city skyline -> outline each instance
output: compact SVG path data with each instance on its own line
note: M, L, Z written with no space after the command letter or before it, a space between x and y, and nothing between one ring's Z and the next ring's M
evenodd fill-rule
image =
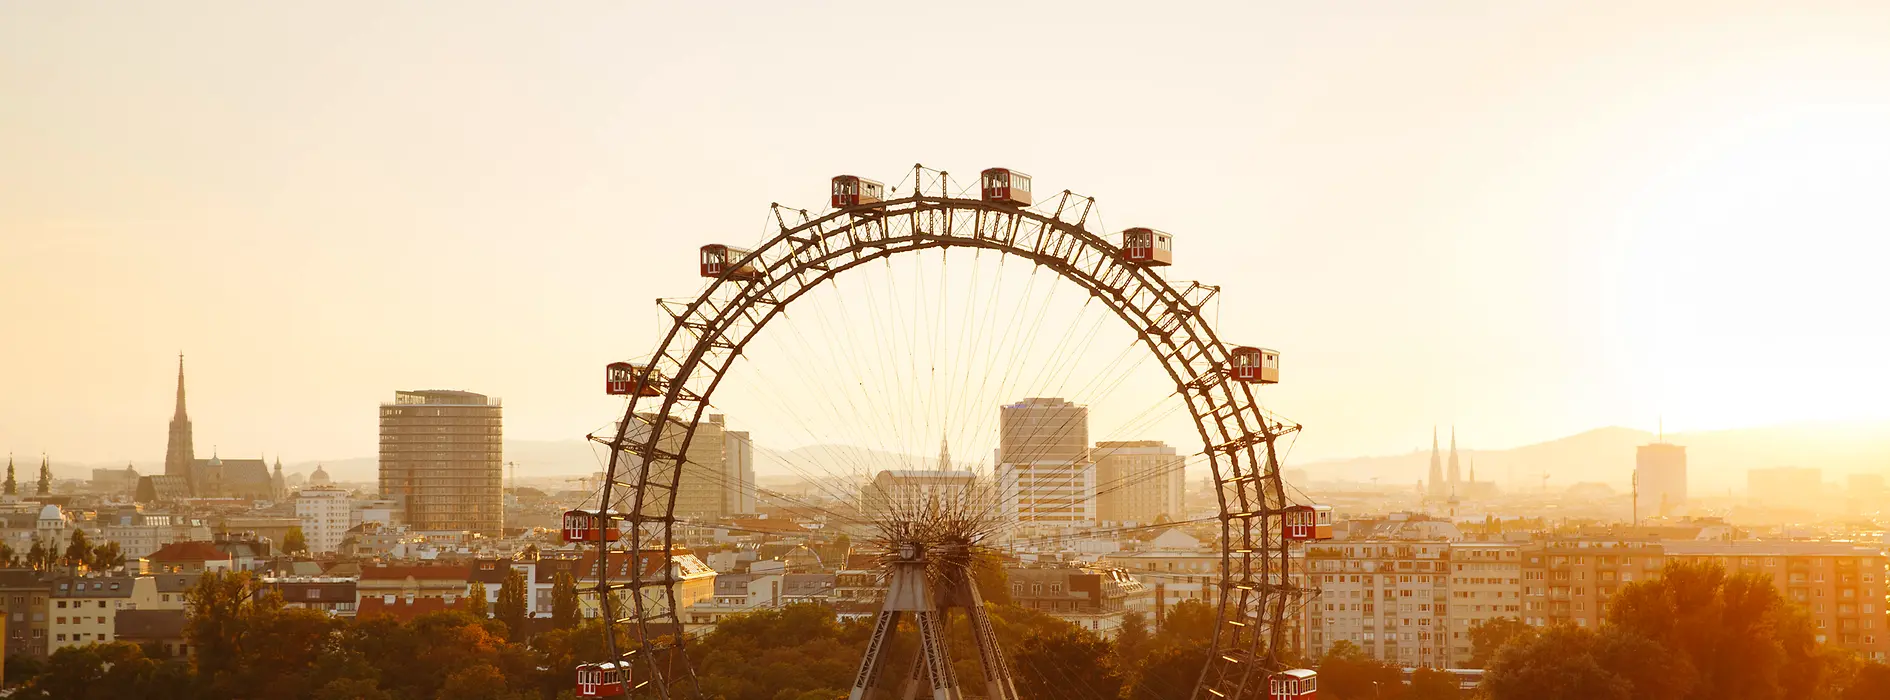
M753 241L769 201L818 209L829 175L854 172L893 181L914 160L963 174L1004 163L1034 173L1041 188L1097 195L1110 228L1151 223L1177 235L1176 274L1225 286L1217 320L1226 337L1282 349L1291 377L1268 397L1307 430L1297 460L1405 452L1431 423L1476 425L1481 445L1518 445L1609 425L1698 430L1821 420L1885 420L1890 409L1868 398L1890 390L1882 329L1853 321L1858 301L1890 295L1867 265L1884 215L1869 202L1889 177L1890 141L1878 126L1890 100L1882 42L1883 10L1854 7L1785 23L1711 2L1636 8L1636 24L1600 22L1585 4L1372 16L1272 7L1226 26L1300 26L1257 45L1220 33L1188 40L1122 8L1096 7L1093 23L1107 37L1152 30L1138 55L1096 54L1055 36L1018 46L1019 59L1048 66L1071 54L1098 61L1082 85L1100 98L1188 74L1141 101L1192 118L1161 129L1141 110L1060 113L1010 129L985 128L984 103L902 98L844 113L847 123L908 123L896 146L785 138L830 129L832 112L777 113L788 86L820 76L837 55L782 52L770 63L690 46L686 31L623 44L616 29L727 20L721 11L646 7L606 16L518 15L487 7L444 18L388 11L370 32L338 12L289 17L281 9L251 8L252 31L233 33L183 7L93 14L83 6L10 5L0 52L49 69L0 73L21 108L0 116L0 182L17 195L0 217L12 254L0 263L0 309L29 340L0 348L13 400L0 407L0 445L88 463L161 454L164 433L143 428L169 403L165 364L180 348L202 361L200 416L219 425L231 453L267 450L325 460L373 453L360 408L393 386L474 387L512 401L514 436L575 438L609 419L613 405L594 390L598 366L648 351L661 317L641 299L692 294L697 240ZM815 20L770 10L727 25L732 44L774 46L780 29L853 29L863 40L845 55L901 55L888 38L850 15ZM405 65L393 57L417 44L435 45L450 61ZM935 54L974 57L980 46L939 31ZM491 337L473 351L445 352L468 327ZM762 443L792 433L758 415L749 426ZM377 338L415 338L413 353L383 353ZM1719 33L1682 31L1712 9ZM1761 381L1737 382L1756 357L1767 358ZM600 253L630 248L635 275ZM425 281L443 274L461 282L455 297ZM1022 96L1038 88L1008 79L990 86ZM863 80L904 70L867 60ZM950 27L971 20L900 9ZM375 119L337 105L375 102ZM1469 80L1496 55L1504 71ZM710 81L661 70L687 63ZM507 51L479 37L511 32ZM561 99L501 100L542 90ZM259 57L232 65L229 50Z

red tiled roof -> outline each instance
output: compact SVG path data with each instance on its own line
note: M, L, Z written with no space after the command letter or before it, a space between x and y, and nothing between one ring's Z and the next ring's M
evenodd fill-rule
M463 596L455 598L455 603L449 606L443 598L433 597L422 597L409 600L401 597L395 597L393 603L387 603L384 597L373 596L364 598L360 601L356 614L357 618L362 619L382 615L391 617L402 622L406 622L424 614L453 610L464 610L468 600Z
M200 541L187 541L168 543L146 558L152 561L179 562L231 561L231 555L216 548L213 543Z
M472 573L469 566L385 566L371 565L362 568L361 580L404 580L410 576L416 580L449 580L466 581Z

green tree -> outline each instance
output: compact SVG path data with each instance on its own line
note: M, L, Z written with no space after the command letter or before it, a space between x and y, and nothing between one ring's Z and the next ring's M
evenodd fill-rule
M1533 637L1537 632L1537 628L1528 625L1518 618L1498 617L1481 622L1471 627L1468 631L1471 643L1471 656L1467 663L1470 668L1486 668L1499 650L1507 644Z
M1339 641L1334 644L1318 662L1320 697L1332 700L1387 700L1402 689L1402 673L1398 667L1374 659L1350 641Z
M115 541L110 541L93 547L87 560L87 566L92 569L101 571L114 569L124 565L126 560L119 543Z
M1460 681L1456 675L1448 672L1427 667L1415 669L1412 675L1411 685L1402 695L1403 700L1456 700L1460 695Z
M1673 563L1664 567L1660 579L1628 584L1610 601L1609 622L1614 628L1637 635L1677 655L1676 663L1693 682L1684 698L1723 700L1751 700L1781 697L1810 697L1821 686L1829 684L1824 656L1820 654L1811 621L1803 609L1784 600L1768 575L1727 573L1722 567L1708 564Z
M1088 631L1073 628L1046 634L1036 634L1026 638L1014 653L1015 666L1030 670L1015 678L1021 697L1049 698L1072 694L1092 698L1119 698L1122 690L1122 677L1108 643Z
M553 626L559 629L569 629L575 627L579 620L579 597L576 582L569 572L561 571L555 575L552 596L552 614Z
M301 527L297 526L289 529L285 535L283 547L283 552L290 554L303 553L307 552L307 545L304 532Z
M48 459L43 457L37 485L37 495L45 496L51 494L52 476Z
M509 639L516 641L522 641L525 630L525 622L528 614L527 585L523 573L519 570L514 568L509 570L492 607L495 618L504 625Z
M1012 591L1004 561L999 556L988 554L974 555L972 566L973 581L979 596L984 602L999 606L1009 606L1013 603Z
M18 565L19 561L19 554L14 550L10 544L0 543L0 567L7 568L12 568Z
M1156 643L1164 645L1188 645L1203 640L1212 640L1217 626L1218 614L1213 606L1203 601L1190 599L1181 601L1170 608L1158 626L1155 636Z
M259 618L281 607L280 597L264 589L261 583L248 572L213 571L203 574L196 585L185 594L186 605L192 612L185 629L185 638L194 653L200 680L212 687L228 687L243 661L246 633L258 625Z
M83 566L89 563L91 559L91 546L83 529L74 528L68 545L60 559L61 564L68 566Z
M125 643L111 643L59 648L48 659L45 672L26 683L14 697L36 700L102 700L122 698L149 698L156 700L191 697L188 672L180 662L165 663L146 657L137 645Z
M29 567L37 570L46 568L45 561L48 549L40 540L36 534L32 540L31 545L26 556L26 563Z
M483 620L491 617L488 601L488 590L483 582L475 581L470 584L466 612L476 618Z
M1626 679L1604 667L1596 652L1600 644L1599 635L1589 629L1559 625L1502 648L1489 666L1481 687L1492 700L1629 700L1633 695L1633 687ZM1325 687L1322 672L1322 691Z
M1146 652L1150 639L1146 615L1139 611L1131 610L1124 613L1120 627L1114 639L1116 651L1125 668L1132 668Z
M1189 700L1210 654L1205 639L1199 644L1184 646L1171 646L1156 648L1145 654L1134 668L1124 696L1127 700Z
M1890 697L1890 665L1879 663L1870 663L1859 669L1848 681L1847 687L1837 696L1839 700L1880 700Z

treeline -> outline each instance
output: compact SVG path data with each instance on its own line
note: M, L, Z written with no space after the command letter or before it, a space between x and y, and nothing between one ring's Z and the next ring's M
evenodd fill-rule
M1400 687L1400 669L1371 659L1351 643L1340 642L1319 661L1322 700L1441 700L1464 697L1509 700L1890 700L1890 666L1871 662L1837 646L1819 643L1813 622L1803 609L1785 600L1767 576L1729 573L1711 564L1669 564L1659 579L1628 584L1611 601L1606 625L1599 630L1563 625L1540 630L1513 619L1498 619L1471 630L1472 666L1488 670L1477 691L1459 693L1454 676L1420 668L1409 686Z
M524 622L522 586L510 582L500 590L491 618L459 611L426 615L404 623L385 616L362 619L335 618L319 610L285 607L279 597L247 574L211 573L186 595L192 612L183 640L194 652L187 658L166 658L160 650L121 642L61 648L43 663L19 655L7 659L7 680L17 698L47 699L442 700L548 700L574 697L574 667L605 658L604 634L600 623L577 619L576 585L561 580L554 593L554 618L544 630ZM1161 632L1152 632L1141 613L1129 613L1117 641L1109 642L1059 619L1014 606L993 605L994 626L1003 646L1012 652L1015 678L1024 697L1051 700L1188 700L1214 630L1215 612L1210 606L1190 600L1172 609ZM814 605L795 605L726 618L711 632L690 642L703 696L720 700L834 700L846 697L871 630L870 620L839 622L830 609ZM979 677L967 622L957 614L950 630L961 682L975 685ZM908 631L893 643L888 669L907 668L917 637Z
M388 618L336 619L320 611L290 608L246 574L210 574L187 597L194 612L185 633L192 658L175 660L125 642L63 648L42 665L9 657L7 678L19 698L322 700L549 700L574 697L573 668L604 657L602 626L577 619L576 584L559 581L550 629L530 633L520 581L503 585L491 619L463 612L436 613L404 623ZM1341 641L1317 662L1322 700L1884 700L1890 697L1890 668L1817 640L1812 621L1761 576L1729 575L1715 566L1669 565L1661 579L1627 585L1612 601L1608 624L1599 630L1559 627L1542 630L1504 619L1471 630L1474 664L1488 669L1481 689L1459 692L1454 675L1420 668L1407 686L1399 669ZM990 608L1000 644L1008 651L1020 695L1028 700L1190 700L1216 626L1213 607L1188 600L1170 610L1157 632L1140 613L1130 612L1113 641L1040 613L1002 603ZM847 695L872 628L870 620L838 621L829 608L795 605L730 617L690 644L703 697L715 700L837 700ZM953 615L947 637L968 695L983 695L969 628L963 615ZM888 669L909 669L917 637L908 631L890 643Z

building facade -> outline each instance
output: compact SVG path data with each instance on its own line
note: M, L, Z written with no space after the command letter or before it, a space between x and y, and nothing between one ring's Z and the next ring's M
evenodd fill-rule
M1305 549L1304 564L1307 584L1319 592L1306 606L1306 643L1308 656L1319 657L1339 641L1349 641L1377 659L1407 667L1447 667L1450 660L1450 543L1445 541L1382 541L1310 542Z
M1183 499L1185 488L1185 459L1177 454L1175 448L1158 441L1104 441L1097 443L1092 453L1095 462L1097 519L1106 525L1148 525L1164 518L1170 521L1181 520L1184 514Z
M403 520L415 530L457 530L497 537L503 529L502 405L495 399L462 390L397 391L394 402L380 406L380 486L382 494L403 500Z
M1097 477L1089 449L1087 408L1059 398L1030 398L1000 408L1000 430L996 474L1000 518L1018 524L1017 533L1096 526L1097 522L1095 497Z
M348 490L331 487L312 487L299 490L296 495L296 511L308 550L311 554L323 554L338 551L341 543L352 524L353 507Z
M1665 562L1693 562L1717 564L1730 573L1746 573L1767 577L1786 599L1804 608L1811 617L1817 641L1842 647L1882 663L1890 653L1890 616L1885 609L1886 557L1882 548L1837 542L1706 542L1665 542Z
M1688 497L1686 447L1663 442L1658 442L1637 447L1635 476L1639 502L1638 513L1667 517L1685 514Z
M1467 668L1472 652L1470 629L1496 618L1520 619L1522 615L1522 544L1514 542L1454 542L1449 547L1449 590L1448 657L1452 668Z
M1587 539L1558 539L1533 543L1523 548L1523 621L1536 626L1568 624L1591 629L1599 628L1605 619L1608 602L1626 584L1657 577L1664 562L1664 551L1658 542Z
M881 470L869 484L861 489L860 500L862 512L869 521L881 521L894 514L916 515L934 508L949 512L955 509L977 509L973 512L982 512L983 503L976 503L975 477L971 472L961 471L902 470Z

